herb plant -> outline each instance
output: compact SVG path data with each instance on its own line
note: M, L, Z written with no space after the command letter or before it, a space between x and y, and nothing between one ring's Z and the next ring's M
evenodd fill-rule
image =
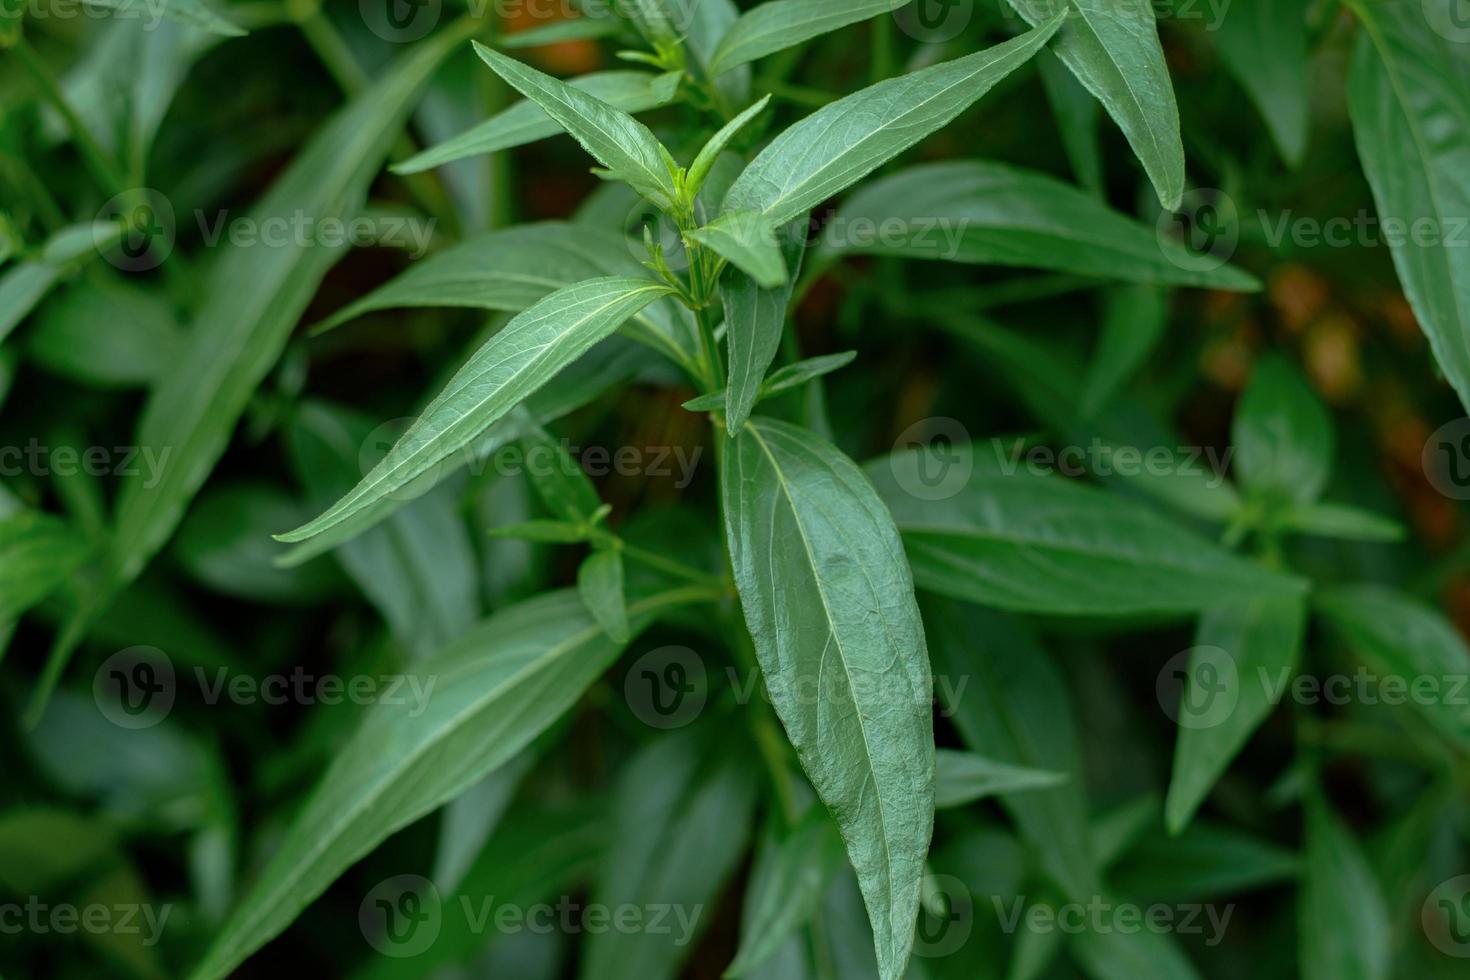
M768 0L584 0L548 19L546 4L397 4L56 2L0 11L5 91L0 140L0 642L11 718L0 823L0 913L5 975L227 978L289 965L347 977L824 978L1452 977L1470 957L1470 652L1448 609L1467 607L1461 501L1469 498L1470 287L1470 10L1462 0Z

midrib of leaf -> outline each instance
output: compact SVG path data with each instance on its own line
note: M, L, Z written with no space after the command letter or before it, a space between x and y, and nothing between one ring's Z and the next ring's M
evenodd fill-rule
M396 777L441 743L446 732L453 733L465 719L474 717L504 692L513 690L525 680L532 679L561 657L604 634L602 629L595 624L549 648L542 656L532 659L521 669L440 726L391 772L384 775L357 808L331 826L330 831L319 836L282 884L272 890L273 896L290 891L319 857L381 797ZM680 605L693 597L703 597L708 591L695 587L673 590L630 604L628 610L630 618L651 615L664 608ZM242 922L233 932L249 937L274 905L256 901L254 907L261 910ZM484 664L464 666L438 675L441 682L451 682L460 675L483 672ZM344 866L350 866L376 846L375 842L353 852ZM443 801L435 801L423 809L411 812L401 826L440 805ZM228 959L235 959L245 947L237 940Z
M446 403L480 378L503 365L507 360L524 355L528 349L535 351L522 374L532 371L544 360L544 352L558 344L582 325L609 309L645 292L669 292L668 287L652 282L638 290L621 293L574 321L558 334L541 344L508 352L499 360L485 366L470 377L453 379L448 387L435 399L435 403ZM386 470L373 481L363 483L332 507L328 514L340 515L401 473L408 472L405 482L417 478L445 457L426 458L421 449L408 455L405 459ZM305 527L282 537L291 540L301 540L334 525L325 523L325 514ZM553 309L528 322L526 329L530 330L556 313ZM450 423L450 428L469 414L464 412ZM308 534L306 528L317 528Z
M1446 223L1447 210L1442 205L1441 192L1430 162L1431 154L1417 117L1403 88L1396 60L1389 56L1390 47L1382 36L1381 27L1362 0L1347 0L1350 7L1357 13L1378 53L1378 60L1390 82L1391 90L1412 135L1416 150L1415 161L1423 172L1424 183L1442 229ZM1443 245L1429 250L1438 260L1436 264L1442 266L1460 329L1443 331L1447 343L1451 334L1461 342L1457 345L1463 361L1470 360L1470 350L1465 343L1464 328L1470 321L1462 301L1460 289L1455 288L1454 270ZM1440 331L1433 330L1430 324L1424 324L1424 331L1438 355ZM1470 392L1462 392L1462 398L1470 403Z
M836 622L819 571L819 567L788 480L770 447L755 424L748 422L746 426L768 460L790 509L808 559L822 604L825 618L829 625L828 636L818 669L819 675L825 668L828 647L836 646L849 691L856 690L843 648L835 627ZM893 893L892 871L894 863L886 827L886 813L873 762L867 716L854 696L854 709L859 719L865 755L865 782L872 787L885 859L884 875L890 899ZM869 577L868 583L873 594L879 593ZM841 522L832 521L832 526L841 533ZM825 514L819 503L812 501L813 507ZM770 534L774 537L776 523L772 520ZM776 548L768 546L768 556L775 554ZM883 618L882 603L878 603L878 615ZM884 917L891 916L891 909L887 909ZM882 619L887 633L888 622ZM867 577L867 569L863 567L863 575Z

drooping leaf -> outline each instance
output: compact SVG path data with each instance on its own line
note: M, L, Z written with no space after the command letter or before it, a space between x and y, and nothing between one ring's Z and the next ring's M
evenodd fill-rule
M1298 967L1303 980L1385 980L1390 976L1391 936L1388 915L1379 885L1357 842L1334 814L1318 789L1308 791L1305 802L1305 863L1303 881L1298 891L1299 951Z
M1330 416L1302 377L1284 358L1277 356L1261 360L1240 403L1231 430L1236 452L1236 466L1243 486L1254 495L1274 503L1309 504L1321 495L1331 475L1336 440Z
M1073 173L1081 186L1096 196L1102 196L1104 189L1104 175L1099 126L1098 103L1050 50L1038 54L1036 63L1049 105L1056 120Z
M999 81L1031 58L1059 28L1064 16L1060 14L1026 34L983 51L876 84L825 106L784 131L747 167L726 195L723 211L755 210L764 213L773 227L792 221L856 182L957 117Z
M1383 678L1397 678L1409 692L1426 677L1441 685L1470 671L1470 649L1456 628L1441 612L1399 592L1379 586L1359 585L1328 588L1314 597L1314 605L1349 644L1351 650ZM1435 696L1407 698L1407 702L1422 712L1426 721L1454 743L1470 748L1470 706L1464 697L1450 696L1448 687Z
M563 132L563 127L535 102L527 100L515 104L459 135L429 148L392 167L395 173L413 174L472 156L496 152L534 142ZM676 95L679 77L675 72L658 75L642 71L614 70L594 73L569 80L565 83L623 112L637 113L668 104Z
M937 593L1010 610L1065 615L1181 614L1209 609L1228 601L1303 593L1306 583L1237 557L1144 506L1112 493L995 460L987 446L948 447L944 456L931 449L910 449L869 465L868 470L899 526L919 586ZM968 478L960 484L954 466L971 467Z
M1226 68L1236 77L1266 122L1284 160L1293 168L1300 163L1306 151L1309 122L1309 50L1307 30L1309 0L1233 0L1230 10L1220 18L1214 36Z
M616 177L656 203L670 204L678 199L667 152L648 128L626 113L583 91L525 65L478 42L473 42L480 58L507 82L536 104L579 142L585 150Z
M909 956L933 813L932 679L912 583L896 531L870 483L856 466L813 434L782 422L752 418L727 446L722 489L729 545L741 602L771 698L808 776L841 829L869 911L883 980L901 977Z
M974 161L954 161L920 165L863 186L844 203L824 234L823 258L844 254L881 254L910 258L1045 269L1125 282L1248 290L1260 288L1257 279L1229 265L1202 271L1183 245L1110 208L1094 196L1048 176L997 163Z
M689 237L711 249L754 280L761 290L776 290L790 281L777 237L760 213L752 211L725 212L707 225L689 232Z
M1150 179L1164 208L1173 209L1181 202L1184 188L1185 164L1178 108L1156 27L1152 4L1119 5L1108 0L1066 0L1068 15L1054 50L1081 83L1097 98L1124 133ZM1027 21L1034 26L1055 15L1057 5L1046 0L1006 0Z
M1455 0L1392 1L1352 4L1362 22L1349 79L1349 104L1360 159L1372 187L1378 213L1402 286L1441 367L1465 406L1470 410L1470 249L1463 246L1470 207L1470 107L1462 96L1470 82L1470 61L1456 50L1459 46L1429 21L1452 26Z
M1042 789L1061 785L1069 778L1067 774L1033 769L1001 762L976 753L941 749L937 753L936 809L944 809L962 806L994 795L1015 793L1031 789Z
M852 24L896 10L913 0L768 0L743 14L726 33L712 56L710 70L715 75Z
M354 489L314 521L279 537L286 542L299 542L321 534L414 482L443 460L471 445L484 431L637 312L671 290L666 286L646 280L603 277L558 290L515 318L470 358L433 402L429 404L387 456Z
M1166 824L1173 835L1182 832L1211 788L1294 680L1306 623L1306 604L1301 597L1266 597L1220 607L1202 615L1188 662L1179 664L1174 677L1163 679L1179 696L1176 719L1180 727L1166 807Z
M214 466L257 385L274 364L316 287L342 250L300 239L280 248L226 245L212 264L195 322L173 372L153 391L140 420L136 444L158 451L169 446L173 455L160 480L147 486L142 479L125 479L118 499L114 551L118 577L124 582L136 576L173 531L188 504ZM322 128L251 213L255 222L286 221L305 213L319 219L346 218L363 194L393 142L418 90L463 36L458 30L437 35L419 45Z
M513 606L488 619L442 651L406 672L405 697L382 701L368 712L362 726L337 756L260 877L190 976L195 980L214 980L225 976L290 923L330 883L389 834L445 803L511 758L570 707L622 650L590 619L574 592L557 592ZM635 602L629 611L641 628L656 611L687 599L687 595L668 593Z
M9 622L66 582L88 557L92 549L85 538L59 518L33 511L22 511L0 519L0 623Z

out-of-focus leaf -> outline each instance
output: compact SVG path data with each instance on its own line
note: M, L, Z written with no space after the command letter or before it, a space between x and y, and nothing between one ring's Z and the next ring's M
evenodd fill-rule
M43 307L26 340L27 357L49 371L96 386L109 387L145 386L168 372L174 354L185 340L167 302L158 295L113 280L81 279Z
M120 224L98 222L71 226L53 234L37 256L15 264L0 274L0 341L5 338L68 273L120 239L123 233Z
M744 613L772 700L807 774L841 829L868 906L882 978L900 977L908 962L933 815L932 679L912 581L891 519L860 469L820 437L784 422L752 418L726 446L722 490L729 548Z
M1066 773L1043 771L1001 762L976 753L939 749L936 754L937 771L935 804L938 809L958 807L993 796L1054 787L1063 784L1069 777Z
M88 557L92 549L85 539L65 522L56 517L33 511L22 511L0 520L0 623L11 621L66 582Z
M596 550L583 561L578 572L577 587L584 604L597 622L616 642L625 643L630 639L624 588L624 569L622 555L618 550L610 549Z
M710 71L715 75L852 24L888 13L906 5L913 0L768 0L743 14L725 34L711 58Z
M1394 542L1404 540L1407 531L1402 524L1374 513L1349 506L1327 502L1318 501L1291 507L1277 516L1277 526L1283 529L1300 533L1344 540L1371 542Z
M1276 504L1308 504L1319 498L1331 475L1336 438L1330 416L1300 374L1283 358L1275 355L1259 362L1237 410L1232 432L1241 484L1253 494Z
M1305 860L1303 881L1298 892L1299 968L1302 980L1386 980L1391 974L1391 929L1380 887L1354 838L1330 810L1330 806L1316 788L1307 793L1305 804Z
M1238 79L1265 120L1285 162L1294 167L1300 164L1306 150L1309 122L1308 42L1307 27L1309 0L1234 0L1227 13L1220 18L1214 36L1226 68Z
M86 6L103 8L111 11L119 18L130 20L146 19L149 29L156 29L160 17L182 24L196 27L221 36L244 36L247 32L217 13L202 0L117 0L84 0Z
M1210 901L1292 880L1299 873L1301 862L1296 853L1226 826L1196 821L1178 837L1148 834L1109 873L1111 881L1123 892L1162 902L1193 902Z
M1145 285L1115 287L1107 292L1100 336L1085 378L1084 388L1079 400L1079 411L1085 416L1093 416L1127 384L1157 345L1168 322L1169 292Z

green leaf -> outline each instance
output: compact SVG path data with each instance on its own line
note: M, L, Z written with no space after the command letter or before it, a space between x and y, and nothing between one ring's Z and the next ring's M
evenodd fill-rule
M1470 248L1465 247L1465 221L1470 209L1470 109L1463 95L1470 83L1470 65L1457 44L1432 28L1429 17L1438 17L1443 25L1453 24L1455 0L1398 1L1351 5L1364 24L1354 53L1349 80L1349 103L1359 155L1374 195L1379 219L1405 293L1444 373L1470 411Z
M952 121L997 83L1032 57L1060 27L1065 15L1058 15L1037 29L989 49L879 83L825 106L783 132L753 161L732 186L724 202L724 211L756 210L764 213L772 226L782 225L808 212Z
M925 598L925 623L932 641L938 692L967 748L987 758L1031 770L1068 774L1067 782L1050 788L1001 793L1000 801L1015 821L1023 837L1036 850L1044 870L1071 900L1086 902L1101 888L1088 832L1088 808L1072 708L1061 672L1024 622L996 611Z
M1312 788L1305 800L1305 873L1298 895L1299 943L1299 969L1302 980L1386 980L1391 974L1391 935L1387 909L1378 883L1358 844L1331 811L1319 790Z
M1055 47L1056 53L1088 91L1098 99L1124 133L1152 182L1162 206L1171 211L1179 206L1184 191L1185 163L1178 108L1155 23L1154 7L1149 4L1118 5L1110 0L1067 0L1068 15ZM1033 26L1053 16L1057 5L1049 0L1006 0Z
M346 543L336 554L337 560L389 625L402 644L418 657L429 654L463 633L478 618L477 573L468 534L459 515L453 485L447 485L406 503L377 527ZM363 458L374 428L370 419L326 402L311 400L299 405L286 432L292 466L315 506L325 506L351 488L362 473Z
M1169 292L1148 286L1136 285L1107 290L1100 338L1088 368L1079 402L1079 412L1086 417L1095 416L1132 378L1156 347L1168 324Z
M843 204L822 235L833 244L823 246L823 257L845 254L877 254L922 259L1045 269L1118 281L1158 285L1197 286L1247 291L1261 288L1257 279L1229 265L1203 271L1187 249L1151 228L1113 210L1096 197L1053 178L1002 164L977 161L957 161L919 165L864 186Z
M909 957L933 814L932 680L910 573L890 518L862 472L834 448L807 431L775 420L750 419L728 446L722 490L730 552L741 602L772 701L804 768L841 829L869 911L883 980L901 977Z
M497 152L537 141L564 132L563 127L535 102L527 100L515 104L461 134L427 149L391 167L395 173L414 174L472 156ZM625 113L641 112L668 104L675 98L680 77L677 73L654 74L641 71L618 70L591 73L564 83Z
M1243 486L1255 497L1278 504L1306 504L1315 501L1326 487L1331 474L1335 439L1331 418L1306 382L1284 357L1277 355L1264 358L1257 366L1238 408L1231 430L1236 453L1235 466Z
M88 557L91 550L85 539L59 518L33 511L22 511L0 520L0 623L12 620L66 582Z
M257 881L191 975L194 980L221 979L282 930L338 876L390 834L450 800L514 756L572 706L590 684L615 660L621 649L588 616L574 592L556 592L513 606L488 619L445 649L407 672L404 697L385 699L368 711L361 727L340 751ZM668 593L634 603L629 611L641 629L657 610L688 599L688 594Z
M1224 606L1202 615L1188 662L1169 668L1174 674L1159 680L1180 696L1175 715L1179 730L1166 808L1169 833L1180 834L1225 769L1280 700L1295 677L1306 623L1306 604L1300 597L1271 597Z
M667 906L671 910L668 930L612 929L589 934L579 975L586 980L672 980L695 947L698 935L711 924L711 911L723 885L735 872L743 855L756 795L755 779L741 753L722 752L729 740L705 737L710 733L697 729L656 740L631 760L620 781L615 806L615 826L604 869L592 892L592 901L603 908Z
M1302 865L1296 853L1232 828L1196 820L1179 836L1146 834L1110 872L1110 879L1124 892L1166 902L1195 902L1210 901L1295 879Z
M769 0L744 13L726 33L711 58L710 71L716 75L847 26L890 12L906 5L913 0Z
M587 15L506 34L495 40L499 47L506 49L518 49L563 43L569 41L596 40L615 36L620 33L621 28L617 20L610 17Z
M55 233L48 239L39 256L17 263L0 275L0 340L4 339L46 296L67 275L121 238L123 231L120 223L97 222L70 226Z
M698 195L716 162L734 137L765 109L772 97L768 94L742 112L725 125L705 143L688 169L686 180L687 194Z
M160 17L226 37L244 36L246 31L216 13L201 0L165 0L161 3L156 0L83 0L85 6L102 8L116 12L118 16L130 19L143 19L149 22L150 28L156 28L156 21Z
M624 567L621 551L610 549L595 550L583 562L578 570L577 587L583 602L601 628L618 643L628 643L630 635L624 589Z
M1446 691L1470 670L1470 650L1456 628L1441 612L1417 600L1384 587L1361 585L1325 589L1316 598L1315 607L1381 679L1397 678L1407 692L1427 681L1435 684L1434 692ZM1460 748L1470 748L1470 708L1463 697L1407 697L1432 726Z
M490 529L488 533L493 537L556 544L571 544L586 541L589 532L585 525L559 521L533 520Z
M560 80L531 68L478 42L472 42L479 57L508 83L537 104L617 179L626 182L641 194L662 207L671 207L679 198L670 167L668 153L649 129L625 112Z
M918 585L940 594L1010 610L1069 616L1169 615L1203 611L1233 600L1303 593L1306 583L1237 557L1139 503L1050 474L1042 474L989 458L990 446L950 446L944 456L925 448L901 452L867 467L901 530ZM966 465L973 469L962 483Z
M125 478L119 494L114 552L118 577L125 582L136 576L175 528L189 502L224 451L236 424L257 386L277 360L293 328L341 249L295 240L282 248L226 245L215 259L201 292L204 298L173 371L157 386L143 410L135 444L156 453L168 446L173 454L159 481ZM394 141L417 93L443 59L460 42L461 34L451 30L423 42L322 127L250 214L255 223L288 222L305 213L321 220L349 218Z
M824 806L811 806L797 825L782 839L767 837L758 852L742 918L740 944L734 960L726 970L724 977L746 976L766 964L798 929L811 919L843 862L842 840Z
M185 340L167 301L157 294L111 278L88 277L74 283L41 310L25 341L28 358L49 371L97 387L144 387L165 374L176 351L181 348ZM100 322L107 322L107 330L96 329Z
M565 522L587 525L602 504L597 491L581 466L570 454L563 443L556 441L548 431L533 422L528 422L521 443L526 472L537 495L553 516Z
M751 276L730 270L722 277L720 292L725 315L729 360L726 411L727 432L733 437L748 418L759 397L766 373L779 350L795 285L803 260L805 239L794 223L780 232L785 264L789 272L788 282L770 289L763 289Z
M706 226L688 232L690 238L706 246L752 278L762 290L774 290L787 283L789 279L781 248L773 231L760 213L753 211L725 212Z
M1003 763L976 753L941 749L937 751L936 809L956 808L993 796L1054 787L1066 782L1069 777L1066 773L1044 771Z
M1125 920L1118 922L1116 913L1112 919L1102 919L1102 929L1085 929L1068 937L1070 950L1085 974L1096 980L1135 980L1143 975L1153 980L1200 980L1200 975L1173 935L1150 928L1132 929ZM1115 909L1126 900L1105 892L1096 898L1102 907Z
M1098 103L1073 75L1066 69L1054 53L1049 50L1037 55L1036 64L1052 113L1055 118L1072 171L1079 184L1090 193L1100 197L1104 195L1104 174L1098 118Z
M409 485L444 460L469 446L490 426L649 303L671 291L667 286L645 280L603 277L559 290L517 316L478 350L428 406L389 453L352 491L312 522L279 537L282 541L299 542L320 534Z
M1319 501L1295 506L1278 515L1276 526L1289 531L1344 540L1370 542L1397 542L1406 538L1406 531L1402 524L1374 513L1345 505Z
M785 392L836 371L851 363L857 356L856 350L806 359L773 372L761 385L757 401ZM692 411L723 411L726 405L728 388L701 396L683 403L683 407Z
M1306 151L1309 126L1309 51L1307 27L1309 0L1235 0L1213 34L1226 68L1234 75L1264 118L1283 159L1292 167L1299 165Z

